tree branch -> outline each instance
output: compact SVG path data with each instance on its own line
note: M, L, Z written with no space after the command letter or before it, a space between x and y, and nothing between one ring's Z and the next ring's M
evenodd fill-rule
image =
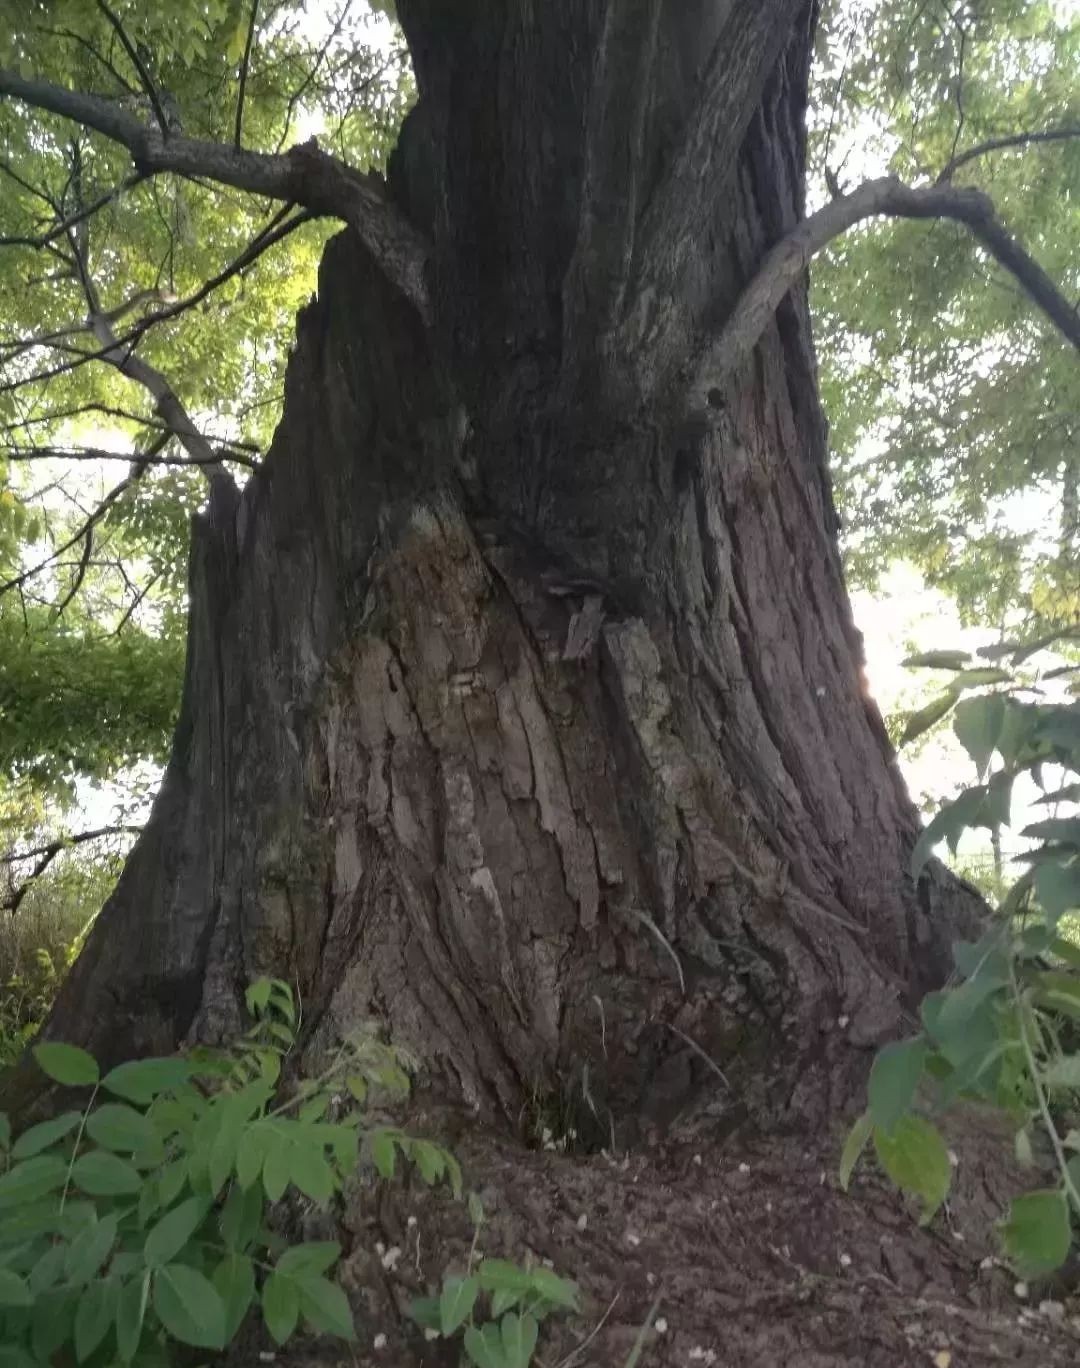
M664 178L645 207L638 236L641 244L641 276L647 285L674 279L698 232L713 223L711 208L723 192L766 82L780 56L797 15L805 9L803 0L753 0L735 4L716 42L702 84L703 88Z
M950 183L958 169L978 158L996 151L1036 144L1057 142L1080 137L1080 126L1067 126L1062 128L1005 135L985 140L952 157L937 177L937 185Z
M144 63L141 59L136 48L131 42L120 20L103 0L97 0L97 7L115 31L124 50L139 76L140 82L149 100L162 135L169 136L169 125L163 109L157 89Z
M88 842L99 840L114 835L128 834L139 835L143 829L140 825L118 824L71 834L22 852L8 852L0 857L0 865L11 866L29 860L35 860L33 869L0 904L0 909L15 914L34 882L43 875L52 863L63 851Z
M383 180L375 175L359 173L309 142L282 154L258 153L208 141L173 135L168 137L102 98L73 91L5 69L0 69L0 96L7 96L81 124L128 148L137 171L146 177L166 172L202 177L258 195L301 205L314 213L341 219L355 229L389 278L428 321L431 309L423 273L429 250L425 240L389 199Z
M1030 300L1038 306L1072 345L1080 349L1080 315L1036 262L1002 224L989 197L977 189L939 185L911 188L890 177L871 181L834 200L798 225L765 256L757 273L736 304L719 337L701 349L691 364L690 407L702 412L718 401L723 381L756 344L785 296L803 275L815 253L861 220L881 215L914 219L947 218L964 224L993 257L1013 276Z
M259 0L252 0L250 21L248 27L240 73L235 121L234 146L238 151L242 144L242 129L245 95L251 55L255 38Z
M586 123L585 164L577 240L564 285L563 335L565 351L589 351L592 339L603 334L613 325L627 280L634 243L645 114L648 107L661 6L659 0L608 0L595 62Z
M0 246L23 246L40 249L45 247L84 221L88 219L121 195L141 183L146 178L138 173L134 173L118 185L100 195L92 202L43 233L36 236L18 236L0 237Z
M39 446L32 447L0 444L0 452L5 460L21 462L50 459L77 461L123 461L134 467L154 465L170 467L187 467L218 463L223 459L220 454L212 451L209 458L182 457L145 453L118 452L107 448ZM262 463L249 456L233 454L231 450L226 460L256 471ZM167 431L167 436L172 437L171 431Z

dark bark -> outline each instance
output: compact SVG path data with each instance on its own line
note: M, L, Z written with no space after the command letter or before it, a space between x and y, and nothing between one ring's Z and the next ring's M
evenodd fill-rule
M903 1007L942 971L944 947L975 901L936 871L914 888L904 871L918 825L865 682L838 558L805 294L797 288L711 401L709 422L684 419L685 378L694 340L716 330L766 252L801 216L809 13L805 6L692 3L605 24L598 4L471 6L467 20L431 0L401 0L421 92L392 170L387 217L406 217L433 246L427 276L434 322L352 232L331 244L289 368L285 416L267 460L234 508L221 489L194 530L188 675L174 752L152 819L63 992L48 1031L112 1056L230 1031L243 983L261 971L295 977L316 1038L373 1013L426 1061L430 1080L510 1118L532 1090L561 1089L600 1138L696 1117L821 1120L848 1100L874 1045L898 1029ZM624 147L607 124L615 55L640 69L639 105ZM739 153L698 134L738 92ZM689 202L671 188L693 174L696 155L703 178ZM626 167L636 191L620 203L611 166Z

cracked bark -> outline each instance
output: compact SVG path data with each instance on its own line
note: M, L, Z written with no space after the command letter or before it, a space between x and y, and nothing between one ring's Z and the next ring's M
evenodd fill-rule
M640 31L606 30L595 4L482 6L450 22L434 0L399 0L421 91L391 170L386 211L432 247L421 309L378 247L347 231L327 249L316 299L300 317L282 427L234 512L195 524L191 576L192 618L183 714L156 810L63 992L48 1031L109 1057L230 1032L246 978L267 971L296 980L314 1048L372 1013L424 1061L426 1083L514 1122L527 1096L558 1091L596 1143L779 1121L817 1125L850 1100L877 1045L942 968L949 939L976 915L976 899L936 868L914 889L905 871L918 826L866 685L837 552L807 307L798 282L747 356L726 373L707 421L687 421L675 381L695 338L730 311L765 255L800 218L809 8L748 0L669 7L640 6ZM662 202L721 105L725 35L756 32L774 60L741 64L738 137L710 178L670 222L661 293L648 287ZM609 152L609 68L596 54L624 48L649 70L639 129ZM607 156L635 163L638 184L661 188L635 223L619 220ZM596 297L605 316L566 341L566 320Z

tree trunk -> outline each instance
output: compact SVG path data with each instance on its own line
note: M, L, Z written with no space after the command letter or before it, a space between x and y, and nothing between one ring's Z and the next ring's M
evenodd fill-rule
M906 1364L947 1342L983 1360L989 1346L1041 1365L1071 1360L1054 1336L971 1311L979 1250L919 1234L880 1194L860 1206L825 1183L836 1142L820 1128L853 1100L873 1052L942 971L949 939L978 916L977 899L934 865L914 887L906 871L918 826L867 684L841 572L805 291L793 292L747 362L716 381L704 413L686 405L687 361L722 324L764 253L802 214L806 85L813 17L805 0L544 0L398 0L420 87L389 176L396 202L431 244L423 318L350 232L330 244L288 368L284 417L265 465L237 498L220 480L193 534L188 672L174 750L149 824L63 989L47 1031L111 1059L232 1033L246 982L270 972L297 983L311 1053L371 1015L419 1058L432 1131L458 1148L490 1211L486 1252L548 1257L585 1284L596 1334L582 1363L624 1364L664 1269L670 1336L650 1363ZM399 1327L407 1293L434 1281L472 1239L462 1208L398 1190L339 1212L344 1278L362 1315L361 1363L449 1362ZM521 1147L554 1116L584 1151L607 1149L590 1163ZM907 1301L931 1285L956 1302L936 1319ZM416 1245L393 1276L380 1252L407 1239ZM976 1206L985 1197L978 1163L958 1178ZM737 1166L719 1142L739 1128Z
M600 1140L705 1117L818 1121L847 1100L873 1046L898 1029L902 1009L941 971L943 946L974 904L933 871L915 889L905 871L917 824L866 683L840 567L805 293L790 296L749 361L717 383L706 415L686 412L681 370L694 342L719 325L765 250L801 216L810 11L788 0L679 3L480 3L449 21L436 0L401 0L420 90L390 175L396 200L433 244L428 281L435 323L427 327L348 232L331 243L288 370L284 418L265 466L234 505L219 492L195 527L191 569L191 633L182 718L156 810L59 1001L48 1030L110 1056L229 1032L245 981L267 971L295 978L316 1037L373 1014L424 1060L430 1080L510 1118L535 1094L559 1091Z

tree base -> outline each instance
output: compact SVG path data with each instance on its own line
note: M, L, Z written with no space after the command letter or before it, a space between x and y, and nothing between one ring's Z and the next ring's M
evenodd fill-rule
M984 1192L1000 1178L998 1139L979 1125L962 1145L955 1201L924 1231L894 1193L870 1173L844 1195L836 1183L837 1141L810 1146L799 1136L723 1148L674 1143L616 1159L536 1151L468 1129L455 1145L467 1177L479 1181L486 1219L475 1252L515 1260L549 1261L558 1273L578 1280L586 1305L581 1317L546 1321L539 1350L543 1363L622 1368L655 1301L657 1315L640 1362L652 1368L722 1365L726 1368L910 1368L917 1364L1075 1364L1080 1354L1080 1302L1059 1290L1032 1288L1026 1300L1016 1297L1014 1276L988 1259L995 1249ZM415 1368L458 1363L460 1346L425 1340L404 1314L411 1299L436 1290L445 1272L465 1271L474 1235L464 1204L432 1193L415 1177L350 1193L335 1234L347 1245L340 1275L357 1311L358 1341L350 1363ZM292 1368L344 1362L340 1348L324 1341L292 1349L277 1361ZM326 1218L313 1214L303 1222L307 1238L327 1238ZM445 1114L424 1120L430 1134L446 1136L455 1122ZM253 1341L242 1351L253 1359L260 1346Z

